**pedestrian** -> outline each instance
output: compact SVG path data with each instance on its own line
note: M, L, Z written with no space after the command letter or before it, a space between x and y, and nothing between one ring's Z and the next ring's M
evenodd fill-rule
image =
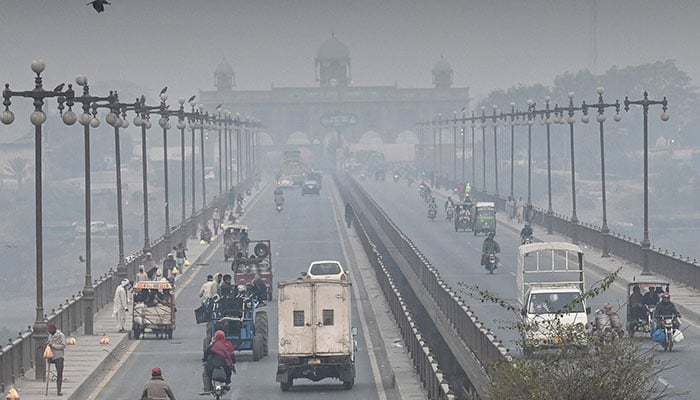
M130 283L128 279L123 279L120 284L115 291L113 302L113 317L116 318L117 323L116 327L120 333L126 332L125 328L126 320L126 314L128 311L128 302L126 290L126 286Z
M65 335L61 331L57 329L55 323L51 322L47 324L47 328L49 335L47 343L50 347L53 353L53 357L48 362L50 368L50 364L55 364L56 369L57 396L62 396L61 388L62 388L64 364L64 351L66 344Z
M164 276L168 277L172 275L172 269L176 267L177 263L172 253L168 253L165 260L163 260L163 272Z
M220 227L221 221L221 216L220 216L218 208L214 208L212 215L212 217L214 228L214 236L218 235L218 231Z
M184 262L186 258L186 249L182 242L180 242L173 248L175 251L175 256L176 264L179 270L182 272L184 266Z
M148 275L145 271L145 269L144 265L140 265L139 267L139 271L136 275L135 280L135 282L146 281L150 280L149 279Z
M212 275L207 275L207 280L201 287L199 292L199 296L201 299L202 304L204 304L217 293L218 286L214 280Z
M152 256L152 252L146 252L144 255L143 265L144 265L146 273L147 273L149 280L155 280L156 278L156 273L158 268L156 263Z
M523 215L525 204L522 198L523 197L519 197L516 203L516 215L518 224L522 223L523 219Z
M516 205L514 200L512 196L509 196L506 205L506 209L508 216L509 220L512 221L515 217L516 209Z
M347 228L350 228L351 226L352 221L354 217L354 212L352 206L348 202L345 207L345 216L344 214L346 225L347 223Z
M158 367L156 367L151 370L151 380L147 382L143 390L140 400L167 400L165 399L176 400L172 390L162 376L162 370Z

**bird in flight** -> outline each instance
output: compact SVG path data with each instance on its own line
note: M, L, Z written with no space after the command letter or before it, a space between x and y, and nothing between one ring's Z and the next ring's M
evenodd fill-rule
M104 6L107 5L111 5L110 1L104 0L94 0L90 2L85 5L92 5L93 8L99 13L103 12L104 10Z

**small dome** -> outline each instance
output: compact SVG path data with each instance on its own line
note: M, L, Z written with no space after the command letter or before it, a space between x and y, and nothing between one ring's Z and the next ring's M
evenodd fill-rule
M234 73L233 69L229 63L227 63L225 59L216 67L215 72L217 74L232 74Z
M440 60L435 64L433 68L433 72L449 72L453 71L449 63L441 56Z
M340 59L350 59L349 50L346 45L339 41L332 34L332 37L321 44L317 51L317 60Z

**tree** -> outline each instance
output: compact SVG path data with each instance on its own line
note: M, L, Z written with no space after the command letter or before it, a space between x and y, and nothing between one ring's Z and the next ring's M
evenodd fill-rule
M20 157L16 157L9 160L8 164L5 168L5 173L7 174L16 180L18 185L18 189L21 189L24 181L30 174L30 170L29 161L25 158Z
M487 391L489 400L519 400L540 399L563 400L609 399L614 400L634 399L657 400L673 397L659 382L657 378L662 372L670 368L669 364L658 360L653 349L645 349L636 342L616 336L614 332L604 333L593 333L560 323L562 315L585 299L596 297L606 290L614 281L617 275L616 271L585 292L582 297L558 310L553 320L535 323L536 327L516 323L513 328L518 330L523 338L528 330L543 330L550 333L559 340L555 349L537 351L520 358L507 358L488 366L492 384ZM484 302L493 302L513 312L520 321L520 308L477 287L460 283L468 295Z

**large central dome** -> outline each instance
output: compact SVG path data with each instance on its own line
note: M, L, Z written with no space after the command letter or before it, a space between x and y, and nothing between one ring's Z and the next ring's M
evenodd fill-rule
M350 59L349 50L346 45L339 41L332 34L332 37L321 44L317 51L317 59L320 60L343 59Z

